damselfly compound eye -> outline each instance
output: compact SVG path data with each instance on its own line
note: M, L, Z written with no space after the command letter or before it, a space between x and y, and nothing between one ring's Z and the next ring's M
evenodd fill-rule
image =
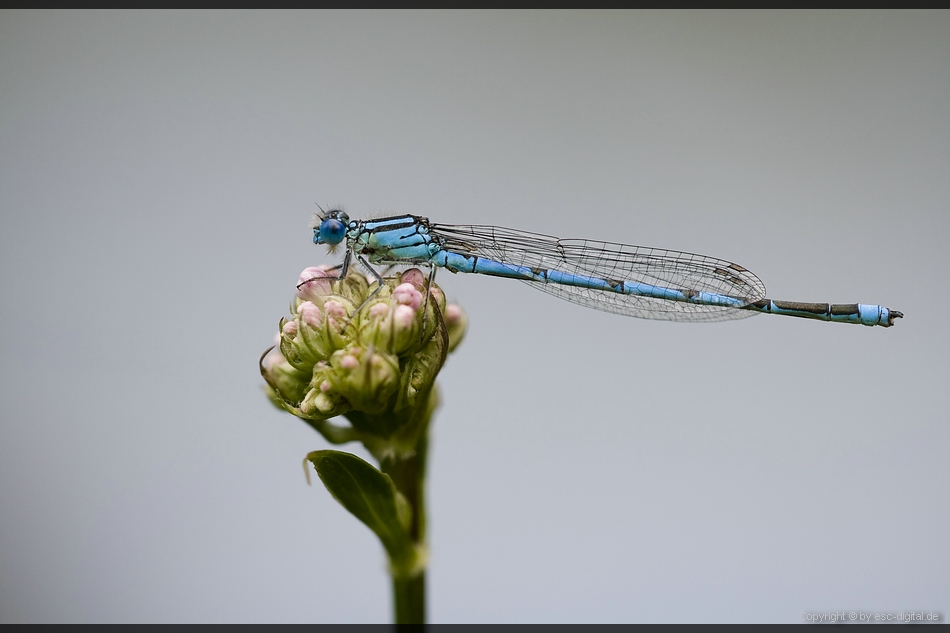
M329 245L336 245L342 242L346 233L346 224L340 220L335 218L326 218L321 223L319 229L319 235L322 242Z

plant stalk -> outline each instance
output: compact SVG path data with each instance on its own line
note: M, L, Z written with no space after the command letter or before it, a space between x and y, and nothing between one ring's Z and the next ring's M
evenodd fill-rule
M425 624L425 571L423 570L418 575L408 579L393 578L395 617L395 624Z
M424 548L426 541L425 474L428 439L428 424L420 435L415 453L407 457L398 456L384 460L381 464L382 470L391 477L396 487L407 499L413 511L410 535L414 543ZM425 568L413 576L408 578L393 576L393 587L395 618L395 624L424 624L426 620L425 589Z

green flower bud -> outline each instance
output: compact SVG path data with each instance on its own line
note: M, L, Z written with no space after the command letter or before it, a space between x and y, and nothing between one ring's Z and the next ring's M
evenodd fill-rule
M269 398L280 408L284 408L283 401L296 402L306 394L306 374L294 368L278 350L272 349L262 358L261 367L267 381L266 392Z
M401 400L397 405L397 409L411 408L419 404L417 399L420 393L427 393L431 387L444 359L442 348L443 344L443 339L433 337L427 345L410 359L403 369L402 380Z
M338 390L333 390L332 371L328 362L320 361L314 368L313 374L309 384L307 393L300 405L300 410L308 416L316 418L328 418L343 414L350 409L350 405Z
M401 284L393 289L388 303L375 303L365 311L359 338L363 345L372 345L391 354L404 355L413 348L422 344L422 326L423 316L421 309L424 302L424 296L410 284Z
M327 391L339 394L353 409L372 414L384 412L399 386L399 361L394 355L353 347L335 352L330 360L330 387Z
M358 305L364 301L369 293L369 284L365 276L358 274L350 274L345 278L337 282L334 287L335 292L345 297L354 303Z

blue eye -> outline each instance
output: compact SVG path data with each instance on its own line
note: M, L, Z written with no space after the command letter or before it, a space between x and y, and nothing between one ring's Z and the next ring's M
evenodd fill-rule
M322 242L331 245L336 245L343 241L346 233L346 224L340 220L335 218L327 218L322 221L319 227L319 237Z

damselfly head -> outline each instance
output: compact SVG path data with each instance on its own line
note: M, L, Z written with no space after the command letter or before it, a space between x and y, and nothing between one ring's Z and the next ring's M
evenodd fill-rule
M348 215L341 210L337 209L325 212L322 216L315 217L313 242L316 244L325 244L331 247L331 253L333 248L339 244L344 240L349 222Z

